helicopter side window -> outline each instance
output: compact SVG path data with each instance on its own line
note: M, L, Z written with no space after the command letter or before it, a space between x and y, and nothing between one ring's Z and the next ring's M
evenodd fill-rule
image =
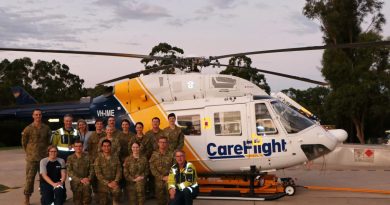
M277 132L277 130L273 122L270 114L265 104L263 103L257 103L256 105L255 103L256 122L256 127L257 135L272 134L276 134Z
M182 116L177 116L177 120L178 124L181 128L184 135L201 135L201 130L200 115L184 115Z
M230 112L220 112L214 113L215 133L218 136L228 136L226 135L233 136L240 136L242 132L241 125L241 115L239 111L232 111Z

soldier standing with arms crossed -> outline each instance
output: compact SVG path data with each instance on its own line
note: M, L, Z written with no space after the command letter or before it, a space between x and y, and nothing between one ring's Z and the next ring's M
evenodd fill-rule
M67 171L72 191L73 191L73 201L75 205L89 205L91 202L91 186L90 181L92 178L92 172L90 160L87 154L83 153L83 144L80 140L76 140L74 144L75 153L69 156L66 164L67 166Z
M159 149L158 150L153 152L152 156L149 161L150 163L150 169L155 181L155 195L158 201L158 205L166 205L168 201L167 185L168 177L170 169L173 164L173 157L172 153L168 151L168 141L166 137L160 137L158 140L158 145Z
M181 128L177 127L175 123L176 121L176 117L174 113L170 113L168 116L169 126L163 130L165 138L166 137L167 137L169 145L169 149L167 149L171 152L173 152L177 149L182 149L184 145L184 135L182 132Z
M33 194L35 176L39 169L40 160L47 156L47 148L50 142L51 132L50 128L46 124L42 123L42 111L39 109L35 109L32 114L33 122L24 129L22 133L22 139L21 144L26 153L26 182L24 192L25 198L24 205L30 205L30 199L32 192Z

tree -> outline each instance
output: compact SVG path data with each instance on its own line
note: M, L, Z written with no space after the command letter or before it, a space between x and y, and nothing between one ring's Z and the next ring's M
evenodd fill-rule
M249 57L245 56L236 56L229 59L229 66L227 66L225 70L221 71L220 74L226 74L236 76L250 81L255 84L269 94L270 94L270 88L266 81L265 76L257 71L251 68L252 61ZM245 67L247 68L242 68L232 67L235 66Z
M35 64L32 73L32 77L33 81L36 86L35 90L34 95L41 102L59 102L73 100L78 100L87 93L83 86L84 80L79 78L80 77L69 72L69 67L66 65L54 60L50 62L39 60Z
M108 88L107 86L101 85L97 85L93 88L86 88L87 90L87 96L90 96L92 98L99 96L107 92Z
M330 84L332 90L327 101L329 107L333 113L338 113L339 120L346 117L351 120L355 128L355 132L360 143L365 143L365 126L369 123L368 118L375 119L383 118L382 116L389 113L389 95L388 91L389 71L389 55L388 50L381 48L371 48L367 49L328 49L324 51L322 63L322 74ZM335 44L374 41L379 41L383 38L379 35L386 20L381 12L383 2L376 0L347 0L341 1L319 0L307 0L303 12L306 17L318 20L321 24L321 29L324 33L323 37L325 44ZM363 29L363 23L368 20L369 22L368 28ZM383 113L376 113L375 110L383 110ZM384 124L380 125L384 130Z
M175 68L177 68L186 72L200 72L200 71L196 65L192 65L190 61L188 60L180 59L179 54L184 54L184 50L180 48L171 45L167 43L159 43L158 45L153 47L152 50L149 54L150 56L163 57L166 59L159 60L151 59L147 59L145 58L141 60L141 63L145 64L145 69L148 69L162 66L171 65L172 65L172 67L168 68L163 71L163 73L168 74L174 74L175 72Z

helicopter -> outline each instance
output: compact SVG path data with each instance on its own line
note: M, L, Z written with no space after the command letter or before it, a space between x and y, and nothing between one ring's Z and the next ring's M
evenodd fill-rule
M128 119L133 125L140 121L144 123L146 130L151 128L152 118L157 117L161 120L161 127L168 127L167 117L168 113L175 113L177 120L177 125L182 128L185 138L184 150L187 156L187 160L192 162L197 168L198 174L223 175L227 173L238 174L245 172L261 172L265 173L298 165L325 155L335 149L337 144L347 140L347 133L342 129L327 130L314 120L309 118L276 97L271 96L251 82L234 76L217 74L200 74L190 73L182 75L159 74L141 75L160 71L179 64L206 66L228 66L218 63L219 59L235 56L297 51L327 49L327 48L342 49L390 45L390 41L356 43L269 50L225 55L221 56L212 56L208 58L198 57L172 59L172 64L134 73L106 81L100 84L116 82L111 91L92 99L88 105L91 118L114 116L118 119ZM46 52L75 54L104 55L122 57L158 59L165 59L163 57L133 54L111 53L80 51L5 48L0 48L4 51ZM253 69L257 71L322 85L328 84L301 77L253 68L234 66L243 69ZM0 118L5 111L0 112Z

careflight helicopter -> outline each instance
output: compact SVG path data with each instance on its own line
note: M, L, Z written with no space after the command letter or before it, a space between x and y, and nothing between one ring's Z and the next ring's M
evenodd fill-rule
M318 123L297 111L278 99L270 96L256 85L246 80L231 75L212 74L208 75L191 73L180 75L156 74L139 76L140 74L155 72L166 68L159 67L139 72L104 82L109 83L125 79L115 84L111 92L93 99L88 106L92 118L114 116L118 119L128 119L134 124L139 121L143 122L146 130L151 128L151 119L159 116L162 128L168 126L167 114L175 113L177 120L177 125L181 127L185 136L185 144L184 149L187 155L187 159L195 165L200 175L216 175L268 172L301 164L305 162L322 156L334 150L337 144L347 139L347 134L343 129L327 130ZM390 41L333 45L282 49L235 54L206 58L194 58L172 59L172 64L165 67L172 67L176 64L186 63L193 65L207 66L211 65L222 66L219 62L211 62L222 58L254 54L311 50L330 48L341 49L389 45ZM0 50L13 51L47 52L96 55L106 55L124 57L160 59L165 57L149 56L145 55L52 50L28 49L0 48ZM252 68L240 68L245 69L254 69L258 71L324 85L324 83L300 77ZM291 194L291 190L284 191ZM253 191L253 183L251 189Z

